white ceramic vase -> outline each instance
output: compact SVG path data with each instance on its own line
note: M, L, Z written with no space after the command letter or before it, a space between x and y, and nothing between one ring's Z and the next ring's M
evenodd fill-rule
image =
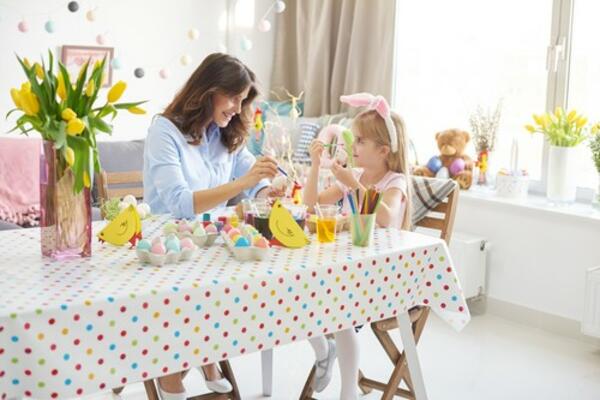
M575 159L575 147L568 147L550 146L548 164L547 189L547 196L550 201L554 203L559 203L566 204L574 202L576 198Z

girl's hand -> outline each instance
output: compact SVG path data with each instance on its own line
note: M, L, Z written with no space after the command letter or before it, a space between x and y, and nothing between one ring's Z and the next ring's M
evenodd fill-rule
M345 168L336 161L331 168L332 173L339 182L353 190L359 187L360 185L358 181L353 174L352 169L348 168Z
M257 159L257 160L248 172L243 176L239 179L243 182L244 187L247 189L254 187L261 180L265 178L272 179L278 174L277 165L276 161L270 157L261 157Z
M320 165L322 155L324 151L324 147L323 143L319 140L315 139L311 142L311 144L309 148L309 153L311 160L311 165L317 167Z

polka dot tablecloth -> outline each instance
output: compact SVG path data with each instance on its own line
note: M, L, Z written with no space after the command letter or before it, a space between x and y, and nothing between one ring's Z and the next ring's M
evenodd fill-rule
M438 239L420 234L387 229L377 229L370 248L352 247L348 233L339 234L335 244L321 245L315 242L300 250L276 248L269 259L261 262L237 262L219 240L213 247L199 250L191 260L184 263L155 267L138 263L134 250L95 242L90 259L59 262L42 259L37 228L0 232L0 394L3 399L16 397L59 398L84 395L192 367L309 338L396 315L415 305L427 305L443 319L458 330L467 324L470 316L445 243ZM167 217L154 217L144 223L144 237L156 236ZM96 233L104 223L94 225Z

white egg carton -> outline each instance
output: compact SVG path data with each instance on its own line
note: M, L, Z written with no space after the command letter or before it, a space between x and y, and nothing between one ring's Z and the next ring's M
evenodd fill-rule
M270 247L266 248L262 248L254 246L242 247L235 247L235 244L223 230L221 235L227 247L231 252L236 260L241 261L248 261L252 260L261 261L266 259L270 254ZM251 239L245 236L249 241L251 243Z
M148 250L140 249L135 249L139 260L143 263L148 263L157 266L161 266L167 264L173 264L182 261L188 260L192 258L197 248L192 249L183 249L179 252L169 251L165 254L161 255L152 253Z
M163 234L174 233L180 240L184 238L190 238L194 243L196 245L200 247L208 247L214 244L216 240L219 236L219 233L207 233L204 235L195 235L191 232L186 231L182 232L179 231L175 232L168 232L163 229ZM194 221L191 225L193 231L200 226L203 226L202 222L198 221ZM176 224L175 220L170 222Z

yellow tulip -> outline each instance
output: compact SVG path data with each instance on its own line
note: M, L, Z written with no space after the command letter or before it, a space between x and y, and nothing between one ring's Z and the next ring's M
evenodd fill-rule
M75 158L75 154L72 148L68 147L67 146L65 153L65 159L68 165L71 166L74 164Z
M66 108L66 109L62 111L61 116L63 120L68 121L69 121L77 117L77 114L70 108Z
M576 122L576 126L577 128L581 128L587 123L588 119L582 116L578 118Z
M126 82L122 81L119 81L110 89L107 95L107 99L109 103L113 103L119 100L125 90L127 86Z
M39 63L35 63L34 66L37 77L41 80L43 80L45 75L42 67Z
M21 107L26 114L32 116L36 115L39 111L40 107L39 102L36 95L30 92L21 91L19 98L21 103Z
M67 124L67 133L72 136L75 136L81 134L85 128L85 125L81 119L77 118L72 118L74 119L69 120Z
M135 107L132 107L128 108L128 111L133 114L136 114L141 115L146 114L146 110L143 109L139 107L133 106Z
M536 130L536 128L534 126L530 125L525 125L525 127L530 133L534 133Z
M547 113L546 113L542 115L542 126L544 129L548 128L552 121L550 115Z
M21 103L19 90L15 88L12 88L10 91L11 96L14 103L17 108L21 109Z
M23 92L27 93L31 92L31 84L28 80L21 85L21 92Z
M24 59L23 57L23 63L27 68L31 68L31 64L29 60L25 57Z
M57 94L61 100L65 100L67 96L65 83L63 77L62 73L59 73L57 79L58 83L57 88Z
M543 121L541 117L535 114L533 114L533 118L536 123L537 124L541 126L542 124L543 126Z
M578 119L578 118L576 110L572 110L567 116L567 122L570 123L571 123Z
M95 85L93 80L90 80L87 85L85 92L86 96L91 97L94 93L95 89Z
M560 119L562 117L563 113L564 113L562 108L560 107L556 107L554 114L556 117Z
M85 171L83 173L83 182L85 187L88 188L91 186L90 178L88 173L89 172Z
M101 61L99 60L97 60L94 65L93 70L98 70L96 69L100 68L101 64Z

